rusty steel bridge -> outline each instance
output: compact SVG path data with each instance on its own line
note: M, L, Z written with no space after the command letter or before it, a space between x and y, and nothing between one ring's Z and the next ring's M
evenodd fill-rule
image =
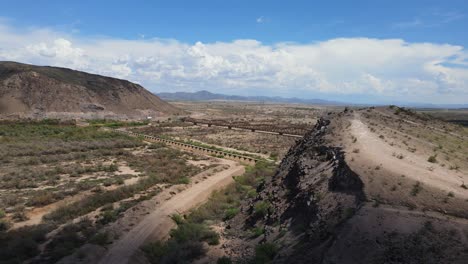
M256 132L273 134L285 136L298 138L302 138L305 134L305 133L311 129L311 125L307 124L298 124L290 123L279 125L272 125L271 123L259 122L252 123L245 121L224 120L220 119L212 119L214 120L206 119L184 118L183 117L182 121L195 124L193 125L207 125L208 127L215 126L220 127L224 127L230 129L234 128L239 129L248 130L252 132Z

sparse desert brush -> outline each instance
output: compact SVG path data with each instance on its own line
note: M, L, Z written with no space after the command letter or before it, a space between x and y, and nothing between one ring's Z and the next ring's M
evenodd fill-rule
M356 148L351 151L354 153L358 153L361 151L357 148Z
M436 157L437 159L437 154L430 156L427 161L431 163L436 163L437 161Z
M231 264L233 263L231 259L230 258L226 256L223 256L219 258L218 259L216 263L219 264Z
M271 209L271 205L269 202L265 201L260 201L255 204L253 210L254 208L254 214L259 217L262 217L268 214L269 210Z
M271 262L275 257L278 251L278 247L275 244L271 243L264 243L256 246L255 251L254 263L271 263Z
M413 186L410 193L413 196L417 196L422 190L422 186L420 182L418 180Z
M0 221L0 233L1 231L5 231L7 230L11 227L11 223L6 220L2 219Z

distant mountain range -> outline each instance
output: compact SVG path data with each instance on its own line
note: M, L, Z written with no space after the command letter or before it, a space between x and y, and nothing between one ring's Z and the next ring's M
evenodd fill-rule
M363 104L358 104L349 102L345 102L317 99L303 99L294 97L290 98L281 97L277 96L273 97L265 96L249 96L229 95L214 93L205 90L194 92L177 92L169 93L171 92L156 93L162 100L177 101L241 101L264 102L282 103L303 104L326 105L334 105L343 106L347 105L352 106L356 106L387 105L394 104L399 106L417 108L449 108L451 109L468 108L468 104L442 104L420 103L399 103L395 102L389 103Z
M205 90L194 92L188 92L160 93L156 94L163 100L190 101L212 101L216 100L229 101L242 101L265 102L292 103L303 104L336 105L346 105L346 103L319 99L310 99L290 98L286 98L277 96L273 97L265 96L247 96L229 95L213 93Z

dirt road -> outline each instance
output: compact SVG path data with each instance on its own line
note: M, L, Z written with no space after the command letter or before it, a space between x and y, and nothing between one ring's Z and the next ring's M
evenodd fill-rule
M427 163L427 157L409 151L395 146L391 146L378 137L376 133L372 133L367 126L360 119L358 115L351 122L351 134L357 138L357 142L355 146L359 148L359 152L360 160L367 164L380 165L397 175L405 175L413 179L443 191L452 192L458 196L467 199L468 194L464 189L460 188L460 184L464 182L468 182L468 178L461 173L454 170L449 170L436 164ZM402 153L405 159L398 159L393 156L394 153ZM429 166L434 166L434 169L428 170Z
M219 172L177 194L169 200L161 204L155 211L148 215L137 225L120 239L111 246L105 256L101 259L99 263L104 264L109 264L128 263L133 254L149 239L163 239L167 237L169 232L174 225L169 216L175 213L182 213L201 204L207 200L212 192L221 188L234 181L231 177L243 174L245 170L243 166L233 161L223 159L223 163L229 165L228 169Z

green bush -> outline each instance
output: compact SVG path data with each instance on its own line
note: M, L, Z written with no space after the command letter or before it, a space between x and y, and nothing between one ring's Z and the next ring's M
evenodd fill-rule
M250 230L251 236L254 238L258 237L264 234L265 233L265 229L262 227L254 227L254 228Z
M265 243L256 246L255 251L254 263L259 263L257 264L264 263L269 263L273 260L277 253L278 249L276 245L271 243Z
M265 201L259 201L261 202L257 202L254 206L254 214L259 217L263 217L263 216L267 215L271 207L271 205L269 202Z
M110 241L109 234L106 232L102 232L104 233L99 233L92 237L89 242L93 244L95 244L99 245L104 246L110 243Z
M436 163L437 161L437 155L433 155L428 158L428 162L432 163Z
M182 243L190 241L206 242L211 245L215 245L219 244L219 235L214 231L210 229L207 225L201 224L184 222L184 223L178 225L176 229L171 230L170 234L172 239L178 243Z
M223 220L226 220L224 221L231 219L236 216L239 212L240 210L237 208L230 208L226 210L225 213Z

